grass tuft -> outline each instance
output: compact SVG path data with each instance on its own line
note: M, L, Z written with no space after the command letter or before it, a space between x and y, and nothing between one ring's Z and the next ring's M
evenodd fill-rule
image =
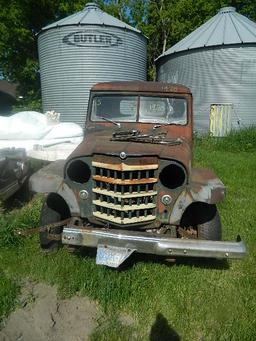
M14 306L16 301L16 297L19 291L18 287L13 280L10 279L5 276L4 272L0 269L0 322L3 320L4 316L5 316L10 313Z
M201 137L195 136L194 141L195 147L226 152L226 151L231 152L256 152L256 127L250 127L239 130L234 130L230 132L227 136L223 137L217 137L205 136Z
M19 210L16 209L10 212L5 213L0 215L0 247L15 247L23 243L23 238L17 234L17 230L23 230L36 227L38 226L39 220L40 209L42 204L42 198L39 196L23 207Z
M132 326L122 324L118 317L115 313L114 315L109 318L104 318L106 317L101 318L98 322L98 326L90 336L90 341L107 341L111 340L120 341L128 341L133 340L142 341L142 338L139 337L135 328Z

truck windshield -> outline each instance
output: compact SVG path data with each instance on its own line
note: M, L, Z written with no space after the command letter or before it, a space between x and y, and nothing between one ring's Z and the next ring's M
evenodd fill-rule
M185 98L167 97L141 96L122 95L101 95L93 97L91 117L91 121L104 121L104 118L118 122L136 122L168 124L176 124L185 125L187 122L187 102Z

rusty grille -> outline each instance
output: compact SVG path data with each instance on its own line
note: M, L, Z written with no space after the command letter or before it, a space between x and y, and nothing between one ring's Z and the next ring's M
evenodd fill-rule
M94 184L93 193L94 191L93 210L93 215L98 218L114 223L121 224L131 224L151 221L155 219L156 198L157 192L155 186L157 182L156 171L158 167L158 164L143 165L129 165L124 163L118 164L107 164L99 162L92 162L95 171L93 176Z

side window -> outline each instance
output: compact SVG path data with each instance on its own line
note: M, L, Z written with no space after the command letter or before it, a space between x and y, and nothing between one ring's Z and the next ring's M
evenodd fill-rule
M95 96L93 99L91 117L92 121L104 121L104 119L108 119L116 121L129 122L135 122L136 120L137 113L138 97L134 96L116 95L117 96L111 95L104 95L100 96Z
M119 101L115 100L115 102L112 97L98 97L94 99L93 106L93 111L96 115L98 117L102 117L111 118L118 117L120 116L120 112Z
M166 107L166 101L165 99L149 97L141 97L140 106L140 116L142 120L146 119L150 119L158 121L159 120L164 120L166 115L167 108Z
M178 124L185 125L187 121L187 103L184 98L166 97L149 97L141 96L140 101L140 112L139 114L141 122L147 122L167 124Z

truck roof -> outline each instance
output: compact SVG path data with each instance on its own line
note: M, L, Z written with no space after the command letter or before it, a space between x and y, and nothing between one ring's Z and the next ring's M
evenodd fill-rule
M162 93L173 93L192 94L189 88L180 84L168 83L157 82L135 81L120 81L118 82L112 82L98 83L92 87L91 91L109 91L132 92L141 92Z

